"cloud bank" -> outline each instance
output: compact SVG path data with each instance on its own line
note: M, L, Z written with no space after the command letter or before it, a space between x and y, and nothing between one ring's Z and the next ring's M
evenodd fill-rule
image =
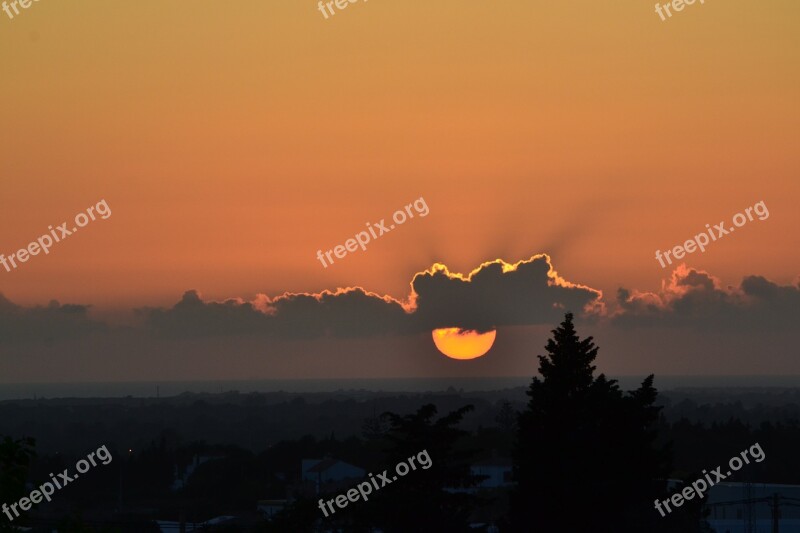
M672 273L670 279L662 283L662 288L658 293L633 291L619 289L617 295L619 310L612 318L613 323L627 327L639 326L686 327L694 329L737 330L744 328L763 330L787 330L796 326L800 317L800 284L781 286L761 276L750 275L744 278L738 287L722 287L720 280L705 272L680 265Z
M12 344L30 341L52 341L76 338L95 332L106 330L106 326L102 323L91 320L88 315L89 305L62 304L54 300L46 307L38 306L26 308L15 304L8 300L4 295L0 294L0 344Z
M405 301L376 294L359 287L316 293L288 293L272 298L262 294L250 302L238 299L221 302L203 302L196 291L188 291L172 309L148 308L139 310L149 330L168 337L237 334L266 335L286 339L329 337L338 338L370 337L378 335L410 334L442 327L458 327L485 331L499 326L549 324L558 320L566 309L579 311L600 305L601 291L571 283L557 275L547 255L538 255L512 265L500 260L485 263L466 275L451 272L444 264L435 264L428 270L416 274L410 284L410 292Z
M238 298L219 302L203 300L198 292L190 289L173 307L148 307L135 310L140 320L137 330L148 337L166 339L187 339L226 336L253 336L283 340L375 338L379 336L410 335L442 327L457 327L482 331L507 326L555 325L568 310L580 317L619 328L652 327L728 330L786 330L795 327L800 308L800 285L781 286L760 276L746 276L738 287L722 287L720 281L707 273L679 265L658 292L641 292L620 288L608 309L600 291L565 279L557 274L548 256L543 254L512 264L499 260L484 263L467 274L455 273L438 263L412 277L409 294L403 299L374 293L358 287L311 293L286 293L272 297L261 294L249 301ZM0 344L75 338L97 332L111 333L115 329L89 317L87 305L62 305L55 301L46 307L21 308L0 295Z

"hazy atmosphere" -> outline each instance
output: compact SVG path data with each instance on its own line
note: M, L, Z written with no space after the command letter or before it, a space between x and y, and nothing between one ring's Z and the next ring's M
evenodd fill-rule
M0 515L0 532L301 531L373 533L398 531L715 532L800 531L800 489L800 467L789 450L800 444L798 329L800 322L800 3L721 0L522 2L335 0L140 3L109 1L4 0L0 4L0 394L0 505L31 500ZM37 502L29 494L36 488L83 457L93 472ZM742 477L703 492L691 482L739 453ZM412 472L382 492L367 477L403 462ZM336 495L365 482L377 495L339 506ZM697 495L680 504L670 497L683 486Z

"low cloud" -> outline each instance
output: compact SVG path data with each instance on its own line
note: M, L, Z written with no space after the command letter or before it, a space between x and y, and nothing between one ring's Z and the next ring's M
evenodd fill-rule
M239 299L231 299L223 302L203 301L199 293L194 290L186 291L181 300L169 309L159 308L147 308L137 309L135 313L144 318L145 327L158 336L170 338L252 334L264 330L268 319L266 314L256 309L253 304Z
M88 313L90 305L61 304L53 299L46 307L38 306L27 308L15 304L0 293L0 344L11 344L30 341L55 341L75 338L107 329L105 324L92 320Z
M373 293L359 287L312 293L286 293L276 296L258 295L250 301L238 298L219 302L204 300L197 291L190 290L172 307L148 307L135 310L141 322L126 332L157 339L201 339L210 337L251 336L275 340L354 339L416 334L441 327L457 327L482 331L505 326L556 325L568 310L598 326L609 323L620 328L658 327L749 331L755 329L792 331L800 308L800 285L781 286L761 276L746 276L738 287L726 287L709 273L680 265L657 293L619 289L613 312L607 312L600 291L565 279L557 273L547 255L538 255L513 264L498 260L484 263L467 274L455 273L439 262L412 277L408 295L403 299ZM44 307L21 307L0 295L0 344L71 339L99 332L112 334L118 330L90 318L88 305L62 305L55 301Z
M456 327L485 331L501 326L552 324L562 319L566 311L593 313L602 311L601 291L570 282L559 276L553 267L547 255L538 255L512 265L501 260L484 263L467 275L450 272L444 264L436 264L430 269L415 275L412 284L412 296L415 307L415 320L421 329L432 329L438 327Z
M657 292L642 292L619 289L617 296L619 311L611 318L615 324L628 327L643 326L687 327L694 329L706 329L739 330L743 329L780 330L795 327L800 309L800 284L781 286L761 276L746 276L738 287L723 287L720 280L705 272L680 265L672 273L670 279L662 283L662 289Z
M545 254L512 264L499 260L485 263L466 275L451 272L444 264L438 264L412 277L410 295L404 300L369 292L360 287L315 293L288 293L272 298L261 294L251 302L236 300L221 302L203 302L196 291L189 291L172 309L140 309L150 330L168 337L231 334L267 335L283 339L303 339L323 337L352 338L415 333L441 327L460 327L466 329L486 330L501 326L549 324L559 321L566 310L593 312L600 307L601 291L569 282L558 275Z
M370 292L360 287L315 293L288 293L272 298L262 294L250 302L239 299L222 302L204 302L196 291L188 291L179 302L169 309L149 308L139 310L148 328L159 335L169 337L190 337L210 335L263 335L285 339L303 339L323 337L352 338L415 333L441 327L461 327L467 329L487 330L498 326L550 324L562 317L565 310L579 311L599 303L600 291L570 283L557 275L546 255L538 255L513 265L500 260L485 263L466 275L450 272L446 266L438 263L413 277L409 296L404 301Z

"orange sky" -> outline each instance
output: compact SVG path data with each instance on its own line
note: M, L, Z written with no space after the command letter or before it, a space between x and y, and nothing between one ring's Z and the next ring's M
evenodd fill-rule
M654 259L654 251L671 247L763 199L771 218L748 225L686 261L734 285L746 274L759 274L784 284L798 276L800 96L800 3L789 1L707 0L662 23L650 2L472 2L454 1L357 3L326 21L312 1L136 3L40 0L11 21L0 11L0 253L9 254L104 198L114 213L9 273L0 269L0 292L19 304L44 304L52 298L107 308L173 304L187 288L213 299L357 285L404 299L412 275L438 260L463 273L497 256L512 262L546 251L561 275L613 295L618 286L654 291L668 274ZM331 248L421 196L431 211L324 270L315 251Z

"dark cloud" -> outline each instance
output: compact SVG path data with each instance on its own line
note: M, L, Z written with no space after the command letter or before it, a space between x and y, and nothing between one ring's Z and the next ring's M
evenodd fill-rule
M336 292L324 291L319 294L297 294L287 293L274 299L261 295L252 302L236 299L220 302L204 302L196 291L187 291L179 303L169 309L148 308L137 310L144 317L146 327L161 337L196 337L222 335L254 335L290 339L311 339L325 336L336 337L365 337L402 332L407 325L406 314L399 302L367 292L360 288L340 289Z
M407 312L399 301L368 292L361 288L339 290L335 292L325 291L318 295L300 294L286 294L270 302L269 309L273 312L270 319L271 331L283 338L316 337L325 335L335 337L368 337L376 335L395 334L408 332L410 326Z
M146 327L156 335L171 338L250 334L265 331L267 316L254 308L253 304L236 299L220 302L204 302L197 291L192 290L185 293L180 301L170 309L154 308L146 308L135 310L139 315L144 317Z
M544 254L512 265L499 260L485 263L466 276L450 272L445 265L435 264L431 269L415 275L411 283L411 294L405 302L356 288L341 289L317 294L289 293L273 298L262 295L252 302L233 300L220 303L202 301L196 291L187 292L179 303L169 309L144 309L140 311L145 317L147 325L158 334L168 336L195 336L229 334L265 335L285 339L329 337L349 338L420 332L440 327L461 327L467 329L486 330L499 326L545 324L556 323L567 309L577 312L599 304L601 292L571 283L558 276Z
M749 276L744 278L739 287L722 287L720 281L706 273L680 265L673 272L669 281L664 283L660 292L632 292L624 288L618 291L617 300L620 310L612 319L615 324L625 326L652 326L685 327L700 329L744 330L757 328L761 330L796 328L800 318L800 286L781 286L760 276Z
M718 280L704 272L679 266L659 292L649 293L619 289L615 312L609 316L605 310L600 291L567 281L556 273L547 255L538 255L514 264L498 260L484 263L468 274L451 273L445 265L438 264L413 276L408 297L402 300L369 292L361 288L349 288L315 294L287 293L274 297L259 295L251 301L232 299L220 302L206 301L195 291L188 291L173 307L137 309L141 324L128 332L157 338L200 339L216 336L251 336L281 340L331 338L354 339L419 333L441 327L457 327L482 331L503 326L554 325L569 311L599 324L610 318L613 325L626 327L659 326L702 329L795 328L800 308L800 287L778 285L760 276L747 276L737 288L723 288ZM0 296L0 343L77 338L93 332L114 333L107 325L90 319L87 305L62 305L55 301L46 307L23 308Z
M466 276L450 273L445 265L437 264L429 270L415 275L412 286L417 308L413 318L421 329L432 329L436 327L458 327L483 331L500 326L550 324L556 323L563 318L565 310L580 313L600 304L601 292L591 288L571 283L558 276L546 255L539 255L512 265L499 260L485 263Z
M53 299L47 307L38 306L27 308L15 304L7 299L4 295L0 293L0 344L10 344L29 341L52 341L75 338L94 332L106 330L106 326L102 323L93 320L88 316L89 305L66 304L62 305Z

